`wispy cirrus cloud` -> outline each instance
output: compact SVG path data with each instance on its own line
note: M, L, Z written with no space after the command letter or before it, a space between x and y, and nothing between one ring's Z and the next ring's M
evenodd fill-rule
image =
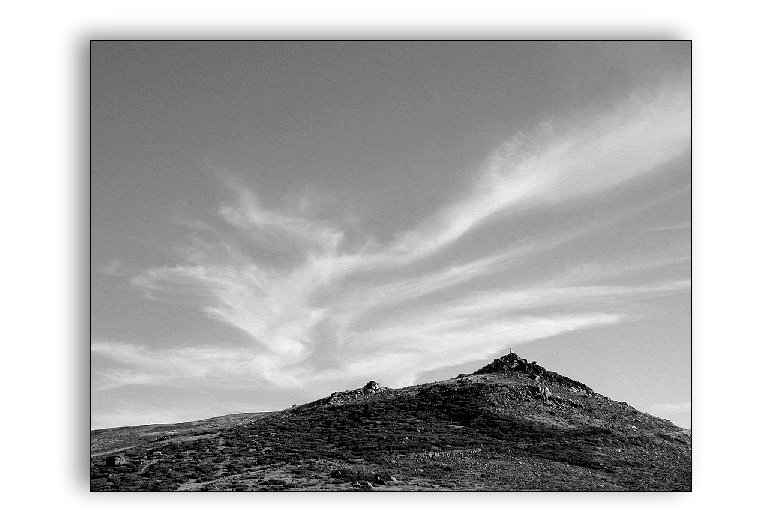
M619 106L609 113L591 120L588 126L575 128L557 136L535 139L525 134L510 140L492 156L472 189L464 199L444 208L422 226L403 234L388 251L400 261L418 259L451 243L478 225L510 207L522 208L540 204L561 202L598 193L640 177L666 161L685 153L689 149L690 127L690 104L688 91L675 88L667 88L644 99L637 97Z
M491 156L464 196L384 243L367 235L350 241L336 221L267 208L253 190L231 179L228 184L234 198L216 209L211 220L187 222L192 238L178 246L177 264L148 267L129 279L149 296L199 308L207 318L244 334L248 344L163 348L97 340L92 346L98 385L102 390L132 384L158 385L184 379L260 380L276 387L298 388L317 382L338 385L381 373L394 384L413 382L418 373L486 357L499 346L518 344L588 328L609 326L633 317L631 302L689 289L689 280L672 277L663 282L628 284L605 283L609 275L668 266L671 257L652 257L644 261L585 255L582 261L564 268L545 265L545 253L557 247L574 243L605 226L610 214L595 222L528 235L510 248L498 248L479 258L448 254L452 244L469 239L474 228L490 226L504 216L526 217L533 210L611 191L639 179L689 150L689 93L672 87L647 98L636 97L556 135L550 132L537 140L518 135ZM525 269L536 269L535 281L526 280Z

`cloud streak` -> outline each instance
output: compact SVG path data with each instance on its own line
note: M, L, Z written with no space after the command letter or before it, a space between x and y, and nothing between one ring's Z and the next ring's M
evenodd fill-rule
M592 120L590 127L576 128L559 136L535 140L526 135L520 135L509 141L492 156L467 197L441 211L423 226L404 234L388 253L399 261L419 259L453 242L475 227L510 207L523 208L542 204L562 202L602 192L643 176L661 164L685 153L689 148L690 126L689 92L669 87L646 99L635 98L602 117Z

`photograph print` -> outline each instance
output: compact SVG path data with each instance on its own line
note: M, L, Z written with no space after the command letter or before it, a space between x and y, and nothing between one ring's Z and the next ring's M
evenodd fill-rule
M692 491L691 402L691 41L96 41L90 43L89 73L90 177L90 491L350 491L354 492L411 491Z

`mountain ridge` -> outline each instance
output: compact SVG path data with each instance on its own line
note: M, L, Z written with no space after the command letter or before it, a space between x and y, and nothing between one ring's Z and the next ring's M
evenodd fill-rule
M370 381L365 387L343 391L277 412L235 414L180 424L138 426L91 431L91 491L215 490L219 491L410 490L436 491L487 490L600 491L691 491L691 432L602 395L582 383L549 370L510 352L474 372L445 380L394 389Z

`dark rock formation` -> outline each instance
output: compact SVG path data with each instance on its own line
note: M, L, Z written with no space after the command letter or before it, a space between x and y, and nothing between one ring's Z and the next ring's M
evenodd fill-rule
M386 393L389 389L386 387L381 387L376 381L372 380L361 388L351 390L347 390L343 392L334 392L328 397L303 406L306 408L316 406L321 404L334 405L339 405L365 399L376 394Z
M475 375L510 372L517 372L535 379L539 377L542 382L564 386L592 393L592 389L580 382L568 378L551 371L546 370L543 366L538 365L536 361L529 362L525 359L520 357L516 354L511 352L497 359L475 372Z
M119 455L114 455L106 457L105 462L106 466L113 467L126 464L128 462L126 457Z

